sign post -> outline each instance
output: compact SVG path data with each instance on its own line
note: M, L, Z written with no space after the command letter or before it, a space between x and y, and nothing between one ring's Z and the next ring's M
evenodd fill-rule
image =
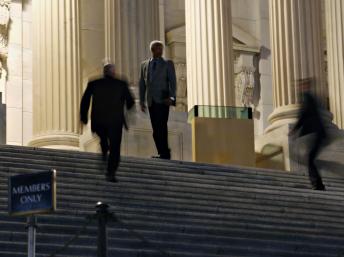
M35 257L36 255L36 251L35 253L36 247L36 236L37 222L37 218L34 216L30 216L28 217L27 218L28 239L28 257Z
M56 170L52 170L48 172L42 172L31 174L17 175L9 178L8 187L9 194L8 195L8 202L9 214L12 216L27 216L28 242L28 257L35 257L36 241L37 217L34 215L41 214L47 214L56 211Z

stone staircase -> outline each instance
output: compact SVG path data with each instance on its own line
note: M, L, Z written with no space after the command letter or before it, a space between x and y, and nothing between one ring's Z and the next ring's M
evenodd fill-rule
M95 205L99 200L108 203L116 216L152 244L147 244L131 234L121 225L114 223L109 224L109 257L163 257L152 245L176 257L210 257L215 256L238 257L339 257L344 255L344 179L324 178L327 192L317 192L309 189L308 179L305 175L273 171L188 163L130 158L124 158L118 173L119 184L108 183L104 180L103 167L100 156L96 154L6 146L0 146L0 257L26 257L26 241L25 218L9 217L7 213L7 178L11 175L40 171L46 171L54 167L57 171L57 213L38 217L37 257L47 257L65 244L79 229L85 222L85 215L95 214ZM96 256L96 241L97 227L94 221L83 234L65 251L57 256L72 257Z

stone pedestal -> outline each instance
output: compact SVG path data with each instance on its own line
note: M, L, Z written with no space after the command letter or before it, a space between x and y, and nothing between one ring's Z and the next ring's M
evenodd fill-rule
M254 140L254 135L253 120L245 119L247 120L218 118L211 118L195 117L192 121L192 141L193 161L197 162L206 163L221 164L247 166L254 167L255 165Z
M33 0L33 70L33 131L34 137L30 144L31 146L59 148L78 149L79 145L80 124L79 121L79 107L81 91L80 72L79 4L79 0Z

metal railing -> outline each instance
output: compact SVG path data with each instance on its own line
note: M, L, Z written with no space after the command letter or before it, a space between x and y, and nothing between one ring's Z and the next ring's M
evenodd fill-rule
M97 240L97 257L108 257L108 235L107 231L109 223L120 226L126 230L134 237L138 239L148 247L161 255L161 257L172 257L172 255L163 249L156 245L152 243L139 233L133 228L128 224L118 218L114 213L109 211L109 205L101 202L98 202L96 206L96 212L94 215L90 215L86 217L86 221L74 235L60 248L56 250L51 254L47 257L56 257L60 254L64 253L81 235L85 233L87 229L91 224L92 222L97 221L98 225Z

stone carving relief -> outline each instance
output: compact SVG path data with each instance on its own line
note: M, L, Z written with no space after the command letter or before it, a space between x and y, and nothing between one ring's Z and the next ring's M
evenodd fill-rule
M258 55L253 52L249 52L235 51L235 82L236 102L236 106L249 107L255 109L259 102L260 96L260 81L258 67L259 62Z
M177 81L177 96L176 111L185 112L187 112L187 81L186 64L184 63L176 63L175 65Z
M253 67L241 67L241 71L240 72L236 74L235 78L236 98L237 105L246 107L250 107L255 104L254 103L254 99L255 79L255 68Z
M7 78L7 74L8 70L7 68L8 48L8 37L9 33L10 15L10 9L11 1L13 0L0 0L0 76L1 82Z

